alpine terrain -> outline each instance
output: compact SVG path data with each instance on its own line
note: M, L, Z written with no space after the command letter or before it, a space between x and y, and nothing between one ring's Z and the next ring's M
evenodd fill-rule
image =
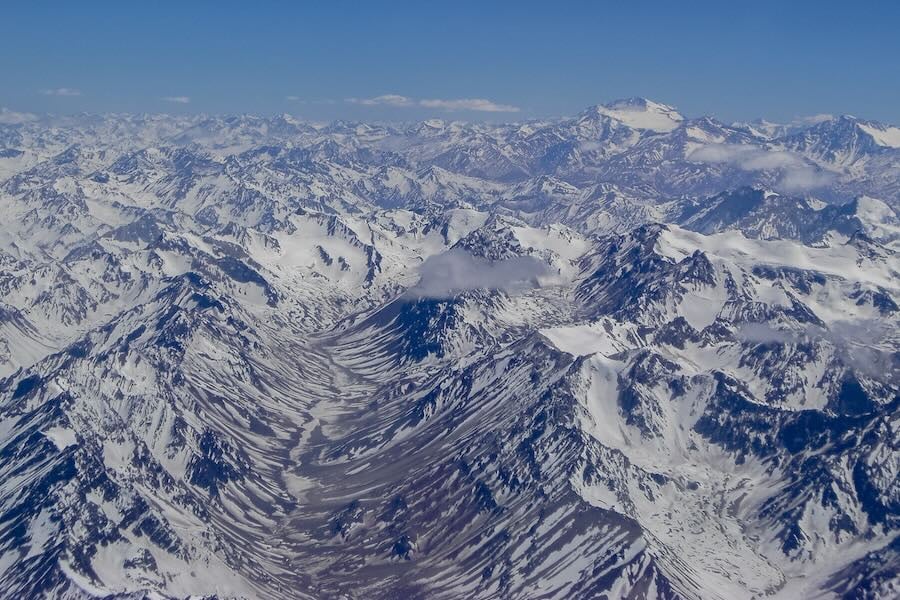
M0 598L106 599L567 599L900 598L900 127L846 115L787 123L724 123L710 117L688 118L669 105L635 98L592 107L571 118L498 124L432 120L405 123L303 122L290 116L32 115L4 110L0 120Z

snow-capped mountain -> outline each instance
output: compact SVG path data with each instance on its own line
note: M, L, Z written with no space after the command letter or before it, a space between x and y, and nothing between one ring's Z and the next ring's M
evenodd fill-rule
M900 148L896 127L847 116L777 124L761 121L728 125L709 117L689 118L664 103L631 99L589 108L572 118L497 125L434 120L417 123L307 123L292 117L42 116L0 112L0 500L0 598L780 598L890 598L900 594Z

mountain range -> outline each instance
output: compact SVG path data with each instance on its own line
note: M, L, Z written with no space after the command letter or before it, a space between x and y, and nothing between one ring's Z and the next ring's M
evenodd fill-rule
M589 108L574 117L504 124L431 120L410 123L306 122L291 116L42 115L0 113L0 598L120 599L223 598L892 598L900 590L900 128L851 116L725 124L711 117L688 118L666 104L635 98Z

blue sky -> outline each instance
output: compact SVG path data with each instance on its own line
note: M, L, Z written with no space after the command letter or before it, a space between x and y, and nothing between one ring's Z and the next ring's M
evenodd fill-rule
M589 105L629 96L644 96L676 106L689 117L709 113L727 120L762 116L781 120L818 113L846 113L900 124L900 2L781 1L703 2L401 2L142 2L31 2L6 3L0 25L0 105L14 110L55 113L124 111L290 114L316 119L408 119L432 116L501 120L572 114ZM476 98L487 103L459 102Z

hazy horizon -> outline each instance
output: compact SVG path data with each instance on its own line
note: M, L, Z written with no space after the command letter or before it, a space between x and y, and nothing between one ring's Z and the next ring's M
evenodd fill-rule
M576 2L553 7L530 1L510 7L462 2L449 7L398 3L359 6L341 2L315 6L159 3L151 7L122 6L101 2L86 6L31 2L8 7L0 29L0 65L4 73L0 105L13 111L43 113L297 114L311 120L411 120L450 116L470 120L523 120L573 114L586 106L623 97L640 96L671 104L688 116L713 115L726 122L762 117L778 122L813 114L852 114L885 122L900 123L900 78L893 76L900 41L893 30L900 19L900 6L856 6L849 12L841 2L764 2L741 7L702 2L685 7L655 2L638 7Z

